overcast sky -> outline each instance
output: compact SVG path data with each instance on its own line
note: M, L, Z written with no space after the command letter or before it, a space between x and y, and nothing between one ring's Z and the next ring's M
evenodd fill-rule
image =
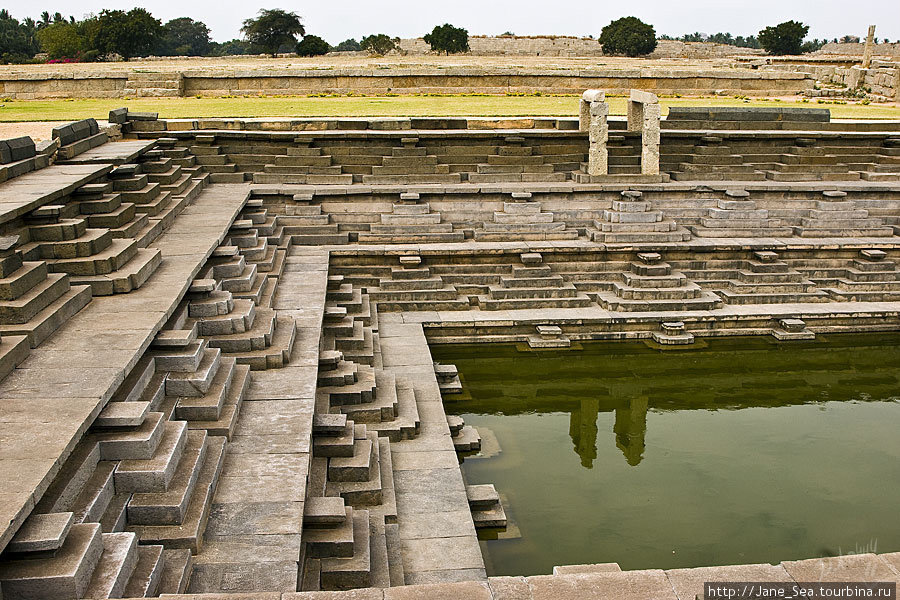
M467 28L471 34L495 35L508 31L521 35L547 34L597 36L604 25L618 17L633 15L655 26L657 34L679 35L696 31L711 33L722 31L744 36L756 34L763 27L791 19L799 20L811 26L808 38L834 38L849 34L864 37L868 24L878 25L876 36L894 41L900 38L900 0L861 0L858 4L844 0L645 0L638 1L572 0L448 0L439 3L427 0L396 0L289 2L199 0L177 2L173 0L146 0L141 5L163 21L184 16L205 22L211 28L213 40L222 41L238 37L241 22L262 8L280 8L301 14L308 32L321 36L332 44L374 33L383 33L404 38L421 36L434 26L446 22ZM14 17L38 16L42 10L57 11L80 18L85 14L107 8L131 9L135 1L101 0L66 1L43 0L30 9L17 2L10 9Z

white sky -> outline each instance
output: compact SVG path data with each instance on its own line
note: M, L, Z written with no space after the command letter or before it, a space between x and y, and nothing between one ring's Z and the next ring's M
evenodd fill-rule
M722 31L745 36L755 34L763 27L791 19L799 20L811 26L808 38L834 38L848 34L864 37L868 24L877 24L876 36L894 41L900 38L900 0L862 0L859 5L845 0L644 0L637 2L598 0L448 0L438 3L425 0L320 1L305 3L277 0L273 2L205 0L178 2L171 0L144 0L141 5L163 21L184 15L204 22L210 27L214 40L221 41L239 37L241 22L263 8L281 8L302 15L308 33L319 35L334 44L351 37L358 39L372 33L383 33L404 38L421 36L437 25L447 22L467 28L471 34L494 35L509 31L519 34L598 35L603 26L615 18L633 15L655 26L657 34L679 35L696 31L711 33ZM38 17L42 10L57 11L80 18L85 14L107 8L131 9L135 0L82 0L76 4L70 1L45 0L28 8L20 5L9 8L15 18Z

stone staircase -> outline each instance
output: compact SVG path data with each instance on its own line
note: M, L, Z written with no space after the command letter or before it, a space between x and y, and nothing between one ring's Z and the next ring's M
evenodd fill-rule
M468 299L460 299L458 290L452 285L445 282L442 277L433 273L429 267L423 266L421 258L416 255L400 256L400 267L391 269L390 276L379 279L377 285L367 288L371 299L378 302L381 310L387 312L394 312L425 309L432 310L467 310L469 306Z
M894 235L894 231L892 227L884 225L881 219L875 218L870 218L868 210L858 207L854 201L847 201L847 192L827 190L821 193L825 199L815 201L816 208L810 210L808 216L801 219L801 226L793 228L796 236L803 237L890 237Z
M651 202L643 200L641 191L626 190L621 193L621 200L613 200L611 209L603 211L602 218L593 222L594 230L590 231L591 239L596 242L605 243L666 243L686 241L690 238L690 233L685 229L678 226L673 220L665 219L661 211L651 209Z
M137 71L131 70L129 73L122 93L127 96L146 97L179 97L184 95L184 88L183 75L178 72L157 72Z
M862 179L869 181L888 181L895 182L900 181L900 138L887 138L878 152L875 157L875 164L872 170L861 173Z
M19 234L25 242L20 249L27 260L44 260L50 273L68 273L73 284L91 286L93 295L107 295L129 292L140 287L152 274L160 264L160 252L146 248L158 235L172 224L175 218L207 185L209 179L194 166L184 149L174 147L173 140L165 140L163 148L148 151L138 157L138 163L119 165L111 169L104 177L80 186L54 203L45 205L27 214Z
M793 233L792 228L784 225L781 220L770 218L768 209L758 209L755 202L749 199L751 194L745 190L725 190L724 198L717 200L717 206L707 210L707 216L700 218L700 223L689 227L692 234L698 237L711 238L790 237Z
M295 340L294 320L288 317L278 317L271 307L278 280L282 274L292 239L262 205L261 201L250 201L239 218L235 220L225 241L217 249L191 286L183 302L170 320L171 329L197 329L199 334L207 339L210 346L217 348L241 365L246 365L254 371L283 367L289 359Z
M340 276L332 276L329 281L318 380L313 427L313 450L303 521L304 556L301 591L334 590L403 585L404 579L397 516L391 443L415 438L419 430L419 407L413 387L404 379L382 370L376 313L365 297L366 310L347 310L347 302L354 294Z
M819 140L812 138L796 138L792 146L765 172L768 179L779 181L808 181L813 180L836 181L852 181L861 179L861 172L874 168L875 148L862 142L851 140Z
M402 193L400 197L400 203L392 204L391 214L385 213L380 216L381 224L371 224L369 232L359 232L358 243L408 243L427 242L431 243L460 242L464 241L464 231L454 231L453 223L441 223L441 213L432 211L428 203L420 203L420 195L416 193Z
M237 166L228 155L222 152L222 148L216 144L216 136L212 134L201 134L194 137L195 144L188 149L196 158L196 163L205 172L210 174L210 182L215 183L243 183L246 178L244 173L238 170Z
M412 184L435 183L461 183L461 176L457 173L451 173L447 164L439 164L436 156L427 154L427 148L418 146L419 138L415 137L400 138L401 146L391 148L390 156L382 156L380 164L371 165L371 174L363 174L361 178L363 183L370 184Z
M685 276L696 282L705 290L711 291L728 304L773 304L823 302L829 301L829 295L818 288L817 284L809 279L807 275L793 268L779 257L776 252L759 250L752 253L752 258L748 260L706 260L701 268L693 268L690 261L685 261L681 269Z
M154 342L153 349L137 363L68 459L35 508L0 563L0 584L9 597L97 598L154 596L163 593L180 593L187 589L192 554L202 546L207 515L222 466L226 438L207 426L211 407L196 421L176 420L180 411L194 419L197 406L213 397L223 373L235 369L234 362L222 361L220 352L197 338L163 335ZM244 389L234 382L227 391L239 401Z
M507 136L504 140L504 145L497 147L497 154L488 155L484 163L477 164L474 172L469 173L468 180L473 183L518 182L529 182L566 181L567 173L555 170L554 165L545 162L545 156L535 153L535 148L525 144L525 138L518 136Z
M553 212L542 212L541 202L533 201L531 192L512 192L512 202L504 202L502 212L493 212L493 222L484 222L482 229L474 231L474 240L479 241L540 240L569 240L578 238L578 232L567 228L567 223L562 221L556 221Z
M543 264L543 257L538 253L525 253L520 256L522 266L512 266L511 277L502 274L497 285L493 284L487 285L487 294L476 297L480 310L498 310L564 307L583 307L592 304L591 298L577 289L573 284L564 281L562 277L553 273L549 266Z
M36 348L91 300L91 287L87 285L72 286L66 273L50 273L45 260L28 261L17 247L19 240L18 236L3 237L3 248L0 252L0 344L0 371L8 372L26 356L28 348Z
M262 173L253 173L253 183L313 184L317 185L326 184L353 184L353 174L344 174L341 165L335 165L332 156L324 154L322 148L313 147L309 141L296 140L294 144L286 149L287 155L274 156L274 162L266 164L262 167Z
M714 294L703 290L697 283L689 280L683 272L673 270L670 264L662 261L660 254L647 252L637 254L638 261L631 263L630 270L624 273L622 282L613 282L612 291L601 291L594 294L602 307L612 311L623 312L673 311L711 310L722 306L722 300Z
M807 276L831 298L838 301L869 302L892 302L900 299L900 270L895 262L887 259L885 251L874 249L862 249L856 258L850 260L832 259L810 259L796 262L796 268Z
M766 179L766 173L757 169L755 165L748 163L746 155L738 150L732 143L724 144L721 137L713 135L706 135L701 137L697 144L688 150L687 154L681 156L685 160L675 166L671 175L674 180L719 180L760 181ZM669 157L660 157L664 160Z
M331 214L323 213L321 205L312 204L314 196L310 193L300 193L293 195L293 202L286 204L283 215L277 217L279 226L283 227L285 235L290 236L294 245L319 245L346 244L349 240L348 233L341 231L338 225L332 222Z

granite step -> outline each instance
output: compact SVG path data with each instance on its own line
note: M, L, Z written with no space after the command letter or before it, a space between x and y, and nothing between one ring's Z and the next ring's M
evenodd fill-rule
M166 422L162 413L156 412L149 412L140 426L131 428L125 427L107 431L101 430L91 434L91 441L99 444L101 459L105 461L116 460L143 460L152 458L156 451L162 439Z
M393 375L379 369L374 372L375 383L374 396L370 401L362 403L342 403L340 407L341 412L356 423L374 424L394 420L398 413L398 402L396 384Z
M355 450L355 424L350 420L346 420L345 424L340 433L336 435L332 434L326 435L316 434L313 438L313 456L318 457L327 458L339 456L348 457L352 457Z
M62 547L74 521L74 514L70 512L44 513L33 513L26 520L10 541L6 548L7 552L15 554L42 552L54 552Z
M249 365L252 370L262 370L274 368L280 368L287 364L295 341L296 329L294 319L290 317L276 317L274 333L271 338L271 344L265 348L229 353L229 356L233 356L239 364Z
M352 517L353 530L352 557L343 558L322 558L321 563L321 585L324 590L335 590L368 587L371 583L371 527L368 510L355 510Z
M221 365L221 352L219 348L208 347L203 351L201 359L195 370L191 371L174 371L169 374L166 380L165 387L167 396L203 396L208 392ZM157 360L158 370L168 370L160 366Z
M104 545L100 525L95 523L73 525L68 534L62 547L52 556L36 559L7 560L0 563L0 589L5 597L14 598L52 598L62 600L77 600L83 597L91 582L92 576L104 550Z
M188 421L216 421L220 416L230 387L235 374L236 360L232 357L223 357L220 361L220 365L207 392L201 396L177 396L173 418Z
M159 545L138 545L137 550L137 561L130 579L124 589L123 596L129 598L155 597L165 568L164 547Z
M84 598L121 598L138 562L137 541L135 534L127 532L102 534L103 551L94 571L90 582L84 593Z
M190 549L163 549L163 564L156 592L160 595L167 594L184 594L188 588L193 562L192 555Z
M230 439L234 430L246 392L249 387L250 375L250 367L246 365L236 365L233 379L226 396L219 418L215 420L188 420L188 425L191 430L206 430L210 436L223 436Z
M176 471L182 456L187 439L187 423L183 421L168 421L164 424L162 437L154 455L148 459L130 459L120 461L116 469L114 481L117 492L162 492L167 489Z
M226 441L225 437L211 436L209 440L209 447L195 487L195 491L190 500L182 523L178 525L167 525L129 526L138 536L143 544L160 544L168 548L186 548L195 553L199 552L211 506L212 498L221 472L224 459L224 448Z
M330 527L303 527L302 538L307 547L306 556L314 558L349 557L353 556L354 548L354 530L357 511L347 505L344 510L346 518Z
M401 378L397 380L396 388L397 406L397 414L394 419L377 423L368 424L366 427L393 442L409 439L414 439L418 434L420 427L420 419L414 391L408 381Z
M195 489L201 467L204 463L208 446L206 431L188 431L185 447L177 468L166 490L155 492L140 492L133 495L128 503L127 510L127 520L130 525L178 525L183 521L189 501Z

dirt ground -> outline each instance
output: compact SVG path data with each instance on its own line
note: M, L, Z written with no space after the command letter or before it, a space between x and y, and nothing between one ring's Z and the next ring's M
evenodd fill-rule
M51 134L52 128L64 122L52 121L33 121L31 122L22 122L0 123L0 139L6 139L25 136L30 136L33 140L38 141L47 140L51 138Z
M733 59L647 59L616 57L549 57L527 56L453 56L421 55L395 56L383 57L339 57L333 56L304 58L294 57L273 59L256 56L216 58L194 57L137 60L115 63L67 63L0 66L0 73L10 73L51 71L57 73L83 73L140 70L155 72L209 69L253 70L258 69L321 69L362 68L388 69L397 68L440 68L463 67L536 69L630 68L677 67L682 69L728 67L733 63Z

